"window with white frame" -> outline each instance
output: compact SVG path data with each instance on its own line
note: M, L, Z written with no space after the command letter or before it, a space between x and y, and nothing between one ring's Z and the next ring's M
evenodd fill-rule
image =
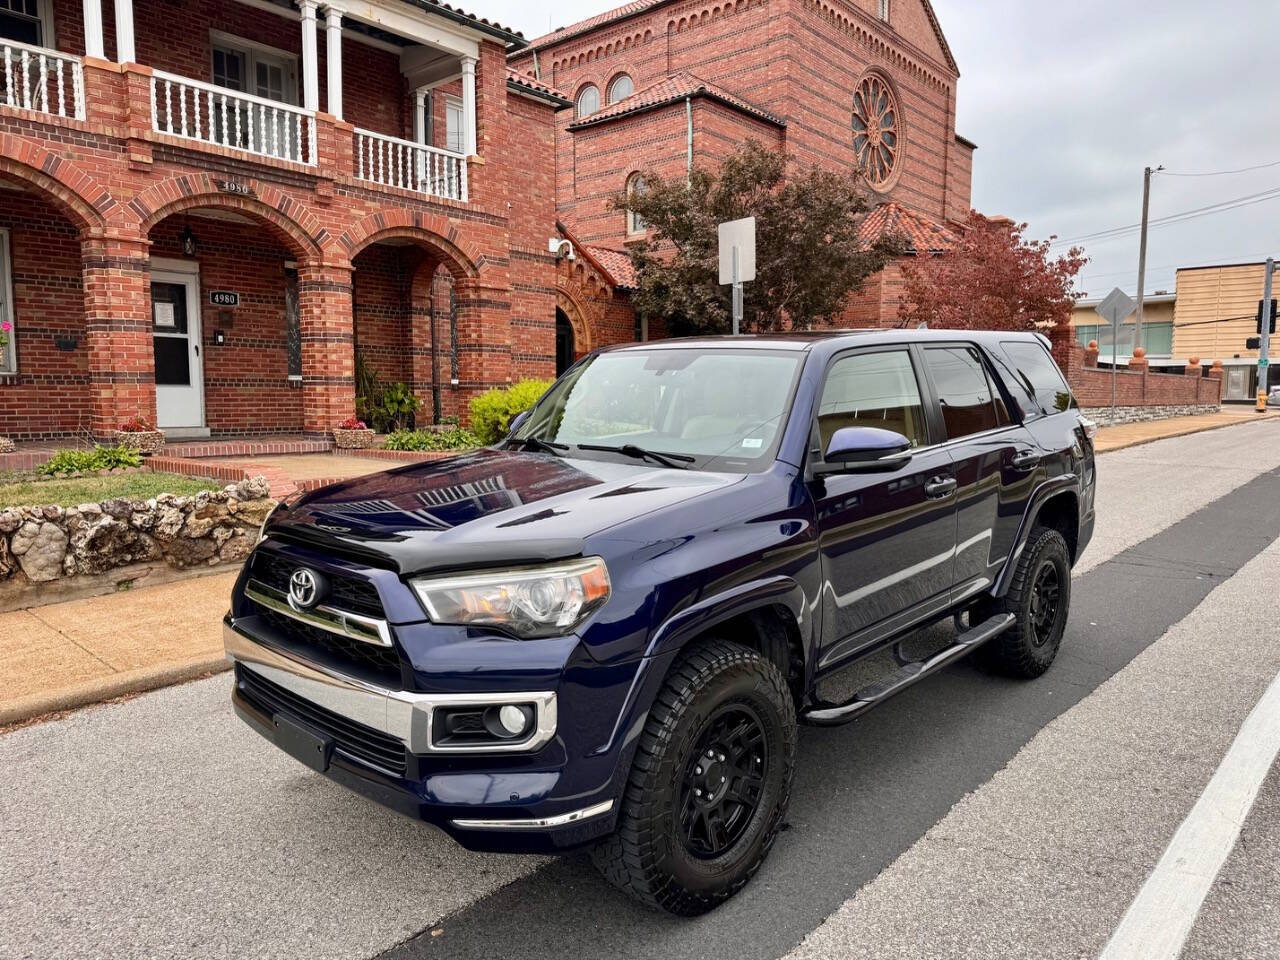
M231 35L214 32L212 36L212 71L214 84L229 89L247 93L278 102L294 105L298 103L297 58L291 54Z
M610 104L616 103L632 95L634 91L634 82L630 76L624 73L616 77L610 85L608 99Z
M465 145L463 103L461 99L447 94L444 99L445 129L446 135L445 150L456 153L463 153Z
M638 173L634 173L628 178L626 186L626 194L630 201L645 194L647 188L643 176ZM650 229L647 221L635 211L628 209L627 214L627 234L641 234Z
M13 294L9 234L7 229L0 228L0 374L12 374L17 372L15 336L15 313L13 305Z
M11 40L35 46L52 47L54 42L52 35L52 17L48 0L0 0L0 38Z
M593 84L587 84L578 92L576 113L579 118L585 117L598 111L601 105L599 89Z
M891 0L878 0L878 15L881 20L887 22L890 20L890 6Z

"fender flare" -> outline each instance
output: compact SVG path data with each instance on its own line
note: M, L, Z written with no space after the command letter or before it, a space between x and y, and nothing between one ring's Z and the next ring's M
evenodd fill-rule
M1013 548L1000 573L991 592L992 596L1001 597L1007 593L1018 562L1043 507L1048 500L1060 494L1067 492L1073 495L1079 508L1081 497L1080 480L1075 474L1064 474L1044 480L1033 492L1017 532Z

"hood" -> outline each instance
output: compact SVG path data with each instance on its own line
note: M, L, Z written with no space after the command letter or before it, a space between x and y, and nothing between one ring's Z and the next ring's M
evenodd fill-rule
M587 538L618 524L741 481L743 476L656 467L647 464L581 459L487 448L460 457L414 464L324 487L277 513L270 524L270 536L358 556L408 575L436 569L547 561L582 555Z

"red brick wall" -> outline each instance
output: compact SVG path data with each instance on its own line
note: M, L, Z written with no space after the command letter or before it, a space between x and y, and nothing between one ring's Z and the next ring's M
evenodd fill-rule
M33 439L54 434L70 434L89 430L87 404L88 366L79 244L75 227L49 204L33 194L0 189L0 227L8 228L11 253L16 347L20 373L18 377L0 376L0 435L18 439ZM56 346L59 339L76 341L72 350L61 350Z
M1121 370L1114 373L1117 406L1149 406L1215 404L1221 400L1221 380L1215 377L1176 375ZM1102 407L1111 405L1113 374L1111 370L1084 366L1084 349L1075 343L1056 344L1055 357L1066 374L1077 401L1082 407ZM1069 350L1071 355L1063 362L1063 349Z
M412 378L412 364L409 349L411 332L412 288L413 277L423 258L416 248L377 244L365 249L355 260L352 287L353 311L355 322L355 348L372 370L384 381L409 383Z

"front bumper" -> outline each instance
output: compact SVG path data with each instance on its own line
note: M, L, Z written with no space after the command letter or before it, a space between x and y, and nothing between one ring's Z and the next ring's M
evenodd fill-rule
M224 641L228 658L237 666L233 703L238 715L265 737L338 782L404 814L438 825L468 848L509 852L553 852L585 844L613 830L616 814L612 779L593 795L556 796L568 755L557 733L557 697L555 692L427 693L389 689L301 659L256 638L250 629L253 617L237 621L229 616L224 622ZM432 743L432 720L437 707L511 701L536 703L535 733L517 745L442 747ZM322 759L291 750L299 727L313 737Z

